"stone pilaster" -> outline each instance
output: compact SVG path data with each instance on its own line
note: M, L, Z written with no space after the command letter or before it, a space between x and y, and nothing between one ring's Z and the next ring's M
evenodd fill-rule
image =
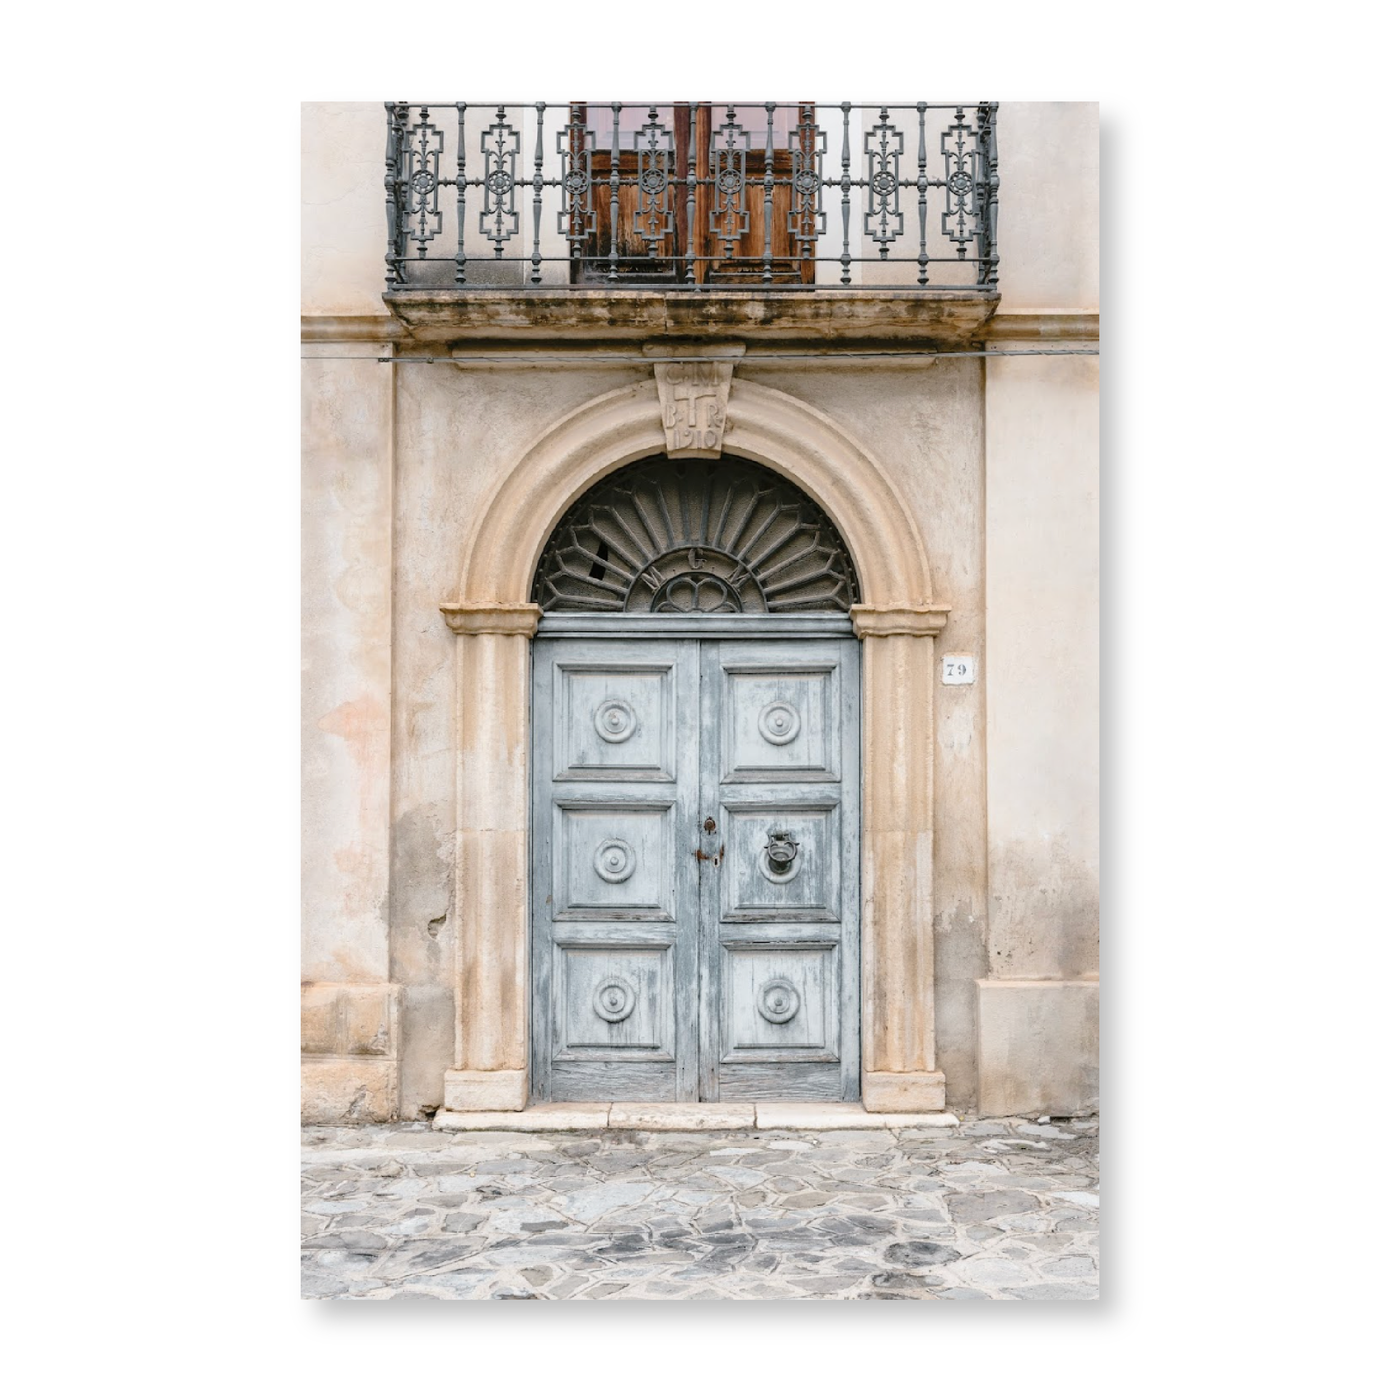
M943 1109L945 1102L944 1076L935 1063L934 986L935 885L934 880L934 687L938 678L935 639L949 617L947 607L857 606L852 609L853 626L862 640L864 701L863 754L864 800L862 840L862 1100L868 1110L912 1112Z
M528 737L530 642L541 612L533 605L454 603L441 608L457 639L457 723L460 740L457 774L457 832L455 889L458 1010L455 1067L445 1075L444 1107L454 1110L523 1108L528 1098Z

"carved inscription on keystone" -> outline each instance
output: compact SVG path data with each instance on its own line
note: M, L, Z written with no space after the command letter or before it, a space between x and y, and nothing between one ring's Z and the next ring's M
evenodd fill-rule
M655 372L660 398L667 456L716 457L721 455L726 424L727 406L733 367L730 362L658 363Z

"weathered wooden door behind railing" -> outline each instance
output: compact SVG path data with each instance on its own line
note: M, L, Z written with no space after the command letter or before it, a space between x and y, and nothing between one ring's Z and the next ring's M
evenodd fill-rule
M667 107L579 105L570 108L579 169L586 168L592 185L593 226L571 268L571 282L733 283L737 285L792 285L814 283L819 196L815 156L820 136L812 103L776 106L768 108L678 104Z

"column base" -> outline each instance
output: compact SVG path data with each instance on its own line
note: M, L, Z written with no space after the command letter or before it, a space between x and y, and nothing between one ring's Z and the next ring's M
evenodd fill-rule
M914 1113L943 1111L946 1101L946 1079L942 1071L916 1072L879 1072L865 1071L861 1080L861 1099L866 1111L874 1112Z
M529 1090L527 1070L474 1071L466 1070L450 1070L445 1072L443 1108L452 1111L519 1111L526 1106Z

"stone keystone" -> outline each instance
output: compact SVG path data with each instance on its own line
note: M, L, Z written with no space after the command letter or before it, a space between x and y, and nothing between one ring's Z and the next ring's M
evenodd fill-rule
M657 363L655 368L667 457L717 458L722 454L733 366L743 347L708 347L702 351L692 346L646 346L647 354L683 356L702 354L704 358L672 360Z

